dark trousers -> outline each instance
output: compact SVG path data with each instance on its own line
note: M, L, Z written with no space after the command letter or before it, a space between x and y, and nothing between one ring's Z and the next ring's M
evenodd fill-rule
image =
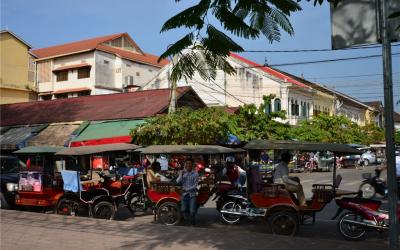
M192 196L192 197L188 194L187 194L183 196L181 202L181 210L183 214L185 219L189 218L190 223L193 225L195 224L195 217L197 210L197 205L196 196Z

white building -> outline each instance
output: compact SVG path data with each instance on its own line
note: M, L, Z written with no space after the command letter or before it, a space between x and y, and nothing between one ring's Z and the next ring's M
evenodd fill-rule
M232 53L228 60L231 65L238 70L236 75L228 75L221 71L218 71L215 81L205 81L197 74L187 82L183 79L178 82L177 86L191 86L208 106L220 106L237 107L244 104L253 104L260 105L263 101L263 95L275 94L275 98L268 109L272 111L283 110L287 111L287 120L283 121L293 125L302 119L307 119L311 117L313 113L313 92L312 88L274 69L257 64L238 55ZM168 64L157 75L157 76L146 84L142 86L142 89L151 89L166 88L170 87L169 76L172 64Z
M158 70L169 62L165 59L159 63L157 61L158 57L144 52L138 46L126 32L118 34L94 38L50 47L38 49L32 51L37 57L36 64L37 70L36 84L41 101L42 100L65 98L87 95L92 95L116 93L122 92L130 87L140 86L152 79L157 74Z

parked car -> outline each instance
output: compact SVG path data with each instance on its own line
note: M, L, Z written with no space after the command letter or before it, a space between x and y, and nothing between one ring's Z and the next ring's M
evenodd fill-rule
M365 152L361 155L361 158L364 164L364 166L367 166L371 164L375 164L377 160L375 153L373 153L373 152L369 150Z
M1 169L0 176L1 180L0 199L0 207L7 209L13 207L15 204L15 196L18 189L18 182L19 178L18 174L20 170L26 170L26 165L17 158L13 156L6 156L0 155L0 164Z

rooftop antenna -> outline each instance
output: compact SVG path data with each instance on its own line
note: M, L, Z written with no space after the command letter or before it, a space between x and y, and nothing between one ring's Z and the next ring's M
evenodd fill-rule
M264 66L267 66L268 65L268 61L267 57L265 57L264 62Z

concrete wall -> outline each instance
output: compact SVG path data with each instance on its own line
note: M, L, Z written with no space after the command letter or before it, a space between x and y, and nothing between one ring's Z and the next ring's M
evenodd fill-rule
M89 78L78 79L78 69L72 69L68 70L68 81L61 81L57 82L55 73L53 73L53 77L54 91L69 89L80 88L85 87L93 89L95 81L95 67L93 67L94 63L94 52L86 52L88 53L83 53L75 55L60 57L53 60L53 70L62 67L79 64L86 63L91 65L90 76Z
M30 56L28 52L29 48L23 43L10 34L5 32L0 34L0 81L1 97L0 104L7 103L30 101L29 89L34 89L34 85L32 79L28 77L30 70L30 66L29 60Z

